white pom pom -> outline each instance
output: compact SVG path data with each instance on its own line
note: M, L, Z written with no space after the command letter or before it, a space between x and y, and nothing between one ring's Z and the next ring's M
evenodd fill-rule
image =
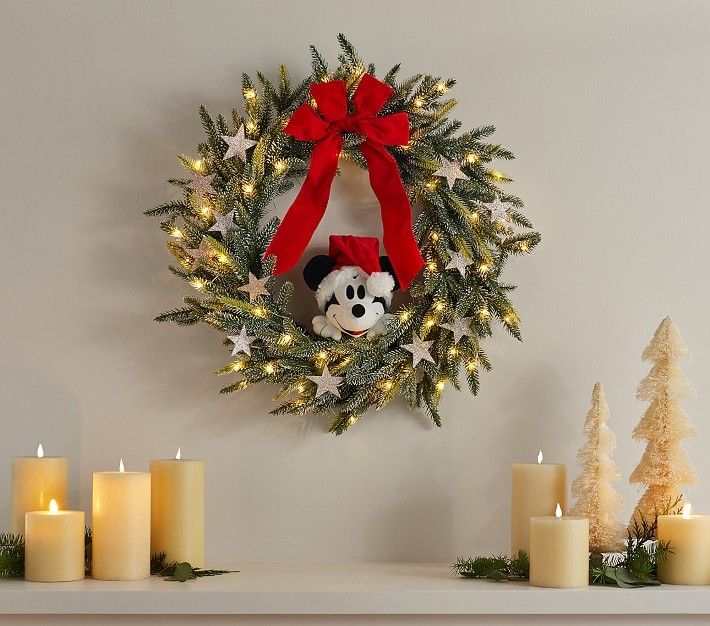
M387 272L374 272L369 277L366 284L368 292L375 297L391 297L391 295L395 285L393 277Z

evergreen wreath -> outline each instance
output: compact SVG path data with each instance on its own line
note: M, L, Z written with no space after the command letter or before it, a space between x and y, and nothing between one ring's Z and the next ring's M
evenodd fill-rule
M145 214L164 217L160 227L170 236L167 246L179 265L169 268L202 295L185 297L185 306L166 312L155 319L189 326L203 321L240 344L234 343L234 359L216 372L223 375L237 375L238 379L221 390L226 394L264 381L281 387L273 414L335 413L329 431L341 435L371 407L381 408L399 393L411 407L424 407L434 423L441 426L438 404L447 383L460 390L462 371L473 394L479 390L479 371L492 369L479 341L492 333L493 322L497 321L512 335L520 340L520 319L508 295L516 287L503 281L501 274L508 257L528 254L541 240L534 231L515 232L514 227L533 228L522 212L522 200L499 189L498 185L512 180L490 166L493 159L514 159L509 150L484 140L496 130L490 124L457 135L462 123L447 117L457 102L446 96L456 80L421 74L399 81L399 64L390 69L381 80L394 90L378 116L407 112L411 140L405 145L386 147L396 161L409 201L419 209L413 229L425 267L410 285L408 301L388 320L386 333L376 338L344 338L343 342L314 336L292 317L288 308L295 286L289 281L274 289L275 257L264 255L281 222L277 217L266 218L271 202L305 177L315 143L296 140L283 131L295 110L304 103L316 106L308 91L313 83L344 80L349 100L364 75L375 76L375 65L364 63L350 42L339 34L341 51L336 68L329 68L321 54L311 45L312 75L295 85L283 65L275 83L257 71L258 86L246 73L242 77L243 113L234 108L229 119L199 111L208 138L197 147L198 157L178 156L191 177L169 180L183 191L182 199L161 204ZM346 131L340 156L366 169L358 135Z

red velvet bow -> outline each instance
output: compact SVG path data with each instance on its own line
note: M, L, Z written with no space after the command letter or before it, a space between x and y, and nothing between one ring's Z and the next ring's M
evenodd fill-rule
M312 152L310 167L299 193L283 219L265 254L276 256L275 274L281 274L293 268L307 246L325 212L343 143L343 133L355 133L366 137L359 147L368 165L370 184L380 204L383 227L383 243L402 289L406 290L424 263L412 229L412 210L396 161L384 146L408 144L409 138L409 124L407 112L402 112L380 117L375 117L393 92L392 88L368 74L364 74L352 98L354 113L349 115L345 83L341 80L312 84L310 89L321 117L305 102L295 111L284 131L298 140L317 142Z

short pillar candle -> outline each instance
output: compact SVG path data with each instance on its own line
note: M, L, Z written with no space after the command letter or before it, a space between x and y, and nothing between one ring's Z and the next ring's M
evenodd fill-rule
M196 567L204 567L204 464L203 460L183 459L179 448L175 459L151 460L150 464L151 482L151 554L165 552L168 561L187 562Z
M552 464L542 463L544 457L540 450L537 464L527 464L517 463L512 465L511 499L511 555L515 556L520 550L529 554L530 546L529 542L530 522L530 517L549 515L554 512L556 503L560 503L564 510L567 506L567 467L563 464Z
M665 584L688 585L710 585L710 515L690 515L690 503L685 503L682 515L658 515L657 537L660 542L669 542L670 551L663 559L659 559L658 570L658 580Z
M138 580L150 577L150 491L151 475L146 472L125 472L122 460L119 465L119 471L99 472L93 473L92 524L92 577L101 580Z
M26 581L45 582L56 582L82 580L85 574L85 560L84 511L60 510L56 501L51 499L49 510L28 512L25 516L25 569L24 576Z
M63 457L45 457L43 447L40 443L37 450L37 455L32 457L14 457L11 462L10 513L10 532L16 534L24 534L25 526L25 514L30 511L47 511L52 499L56 500L60 509L67 507L68 459Z
M536 516L530 519L530 571L529 580L532 587L567 588L583 587L589 585L589 520L583 517L571 516L564 516L558 503L555 516Z

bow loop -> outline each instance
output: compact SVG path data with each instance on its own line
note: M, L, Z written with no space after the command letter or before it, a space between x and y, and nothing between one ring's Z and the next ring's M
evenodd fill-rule
M321 117L319 117L309 105L304 103L295 110L284 130L284 132L302 141L318 141L327 135L328 125Z
M410 137L408 116L406 112L402 112L380 117L370 117L362 119L359 124L360 133L373 142L384 145L404 145L408 143Z
M394 90L388 85L378 80L371 75L366 73L362 77L358 86L353 96L353 102L355 110L362 116L373 116L379 112L390 97Z
M316 102L319 111L326 120L331 122L346 117L348 113L347 106L347 99L346 86L344 80L339 80L323 83L315 83L310 86L310 91L313 98Z

